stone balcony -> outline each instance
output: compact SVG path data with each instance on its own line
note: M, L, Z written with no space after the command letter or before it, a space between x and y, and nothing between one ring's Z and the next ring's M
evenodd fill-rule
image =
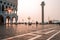
M0 11L0 15L7 16L17 16L17 14L15 13L10 13L2 11Z

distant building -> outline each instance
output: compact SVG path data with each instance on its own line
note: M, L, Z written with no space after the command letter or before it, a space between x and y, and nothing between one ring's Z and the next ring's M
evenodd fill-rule
M50 20L49 22L50 24L55 23L53 24L60 23L60 21L58 20Z
M47 23L52 24L52 20L48 20L50 21Z
M60 21L58 20L52 20L52 23L60 23Z
M16 24L18 19L17 12L17 0L0 0L0 24L6 24L6 20L7 18L9 22L9 19L11 24L13 22L13 18L15 18Z

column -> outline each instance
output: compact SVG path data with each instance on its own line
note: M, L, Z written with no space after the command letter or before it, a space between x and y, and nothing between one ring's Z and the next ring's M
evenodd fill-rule
M0 11L2 11L2 6L0 4Z
M4 24L6 24L6 17L4 15Z
M18 16L15 18L15 22L17 25Z
M16 16L17 14L17 9L16 11Z
M9 17L8 19L8 25L9 23Z
M10 18L10 24L14 23L13 22L13 20L11 16Z
M43 0L41 4L42 8L42 24L44 24L44 6L45 4Z

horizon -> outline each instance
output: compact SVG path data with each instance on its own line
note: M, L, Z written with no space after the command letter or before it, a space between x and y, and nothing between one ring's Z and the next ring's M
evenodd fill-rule
M33 22L37 22L35 21L41 22L41 5L40 5L42 1L43 0L18 0L18 13L17 11L18 18L18 22L28 22L28 19L26 18L31 17L31 20L29 21ZM59 6L60 0L44 0L45 3L44 12L45 15L44 16L45 19L43 20L46 22L49 20L60 20L59 16L60 16L59 12L60 13L59 9L60 11L60 4Z

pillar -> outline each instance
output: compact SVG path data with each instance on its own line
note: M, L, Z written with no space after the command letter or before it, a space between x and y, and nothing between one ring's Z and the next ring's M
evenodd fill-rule
M6 24L6 17L4 15L4 24Z
M18 16L15 18L15 22L17 25Z
M2 5L0 5L0 13L2 10Z
M10 17L10 18L10 22L12 25L13 21L12 17Z
M45 4L43 0L41 4L42 8L42 24L44 24L44 6Z
M9 17L8 19L8 25L9 23Z

